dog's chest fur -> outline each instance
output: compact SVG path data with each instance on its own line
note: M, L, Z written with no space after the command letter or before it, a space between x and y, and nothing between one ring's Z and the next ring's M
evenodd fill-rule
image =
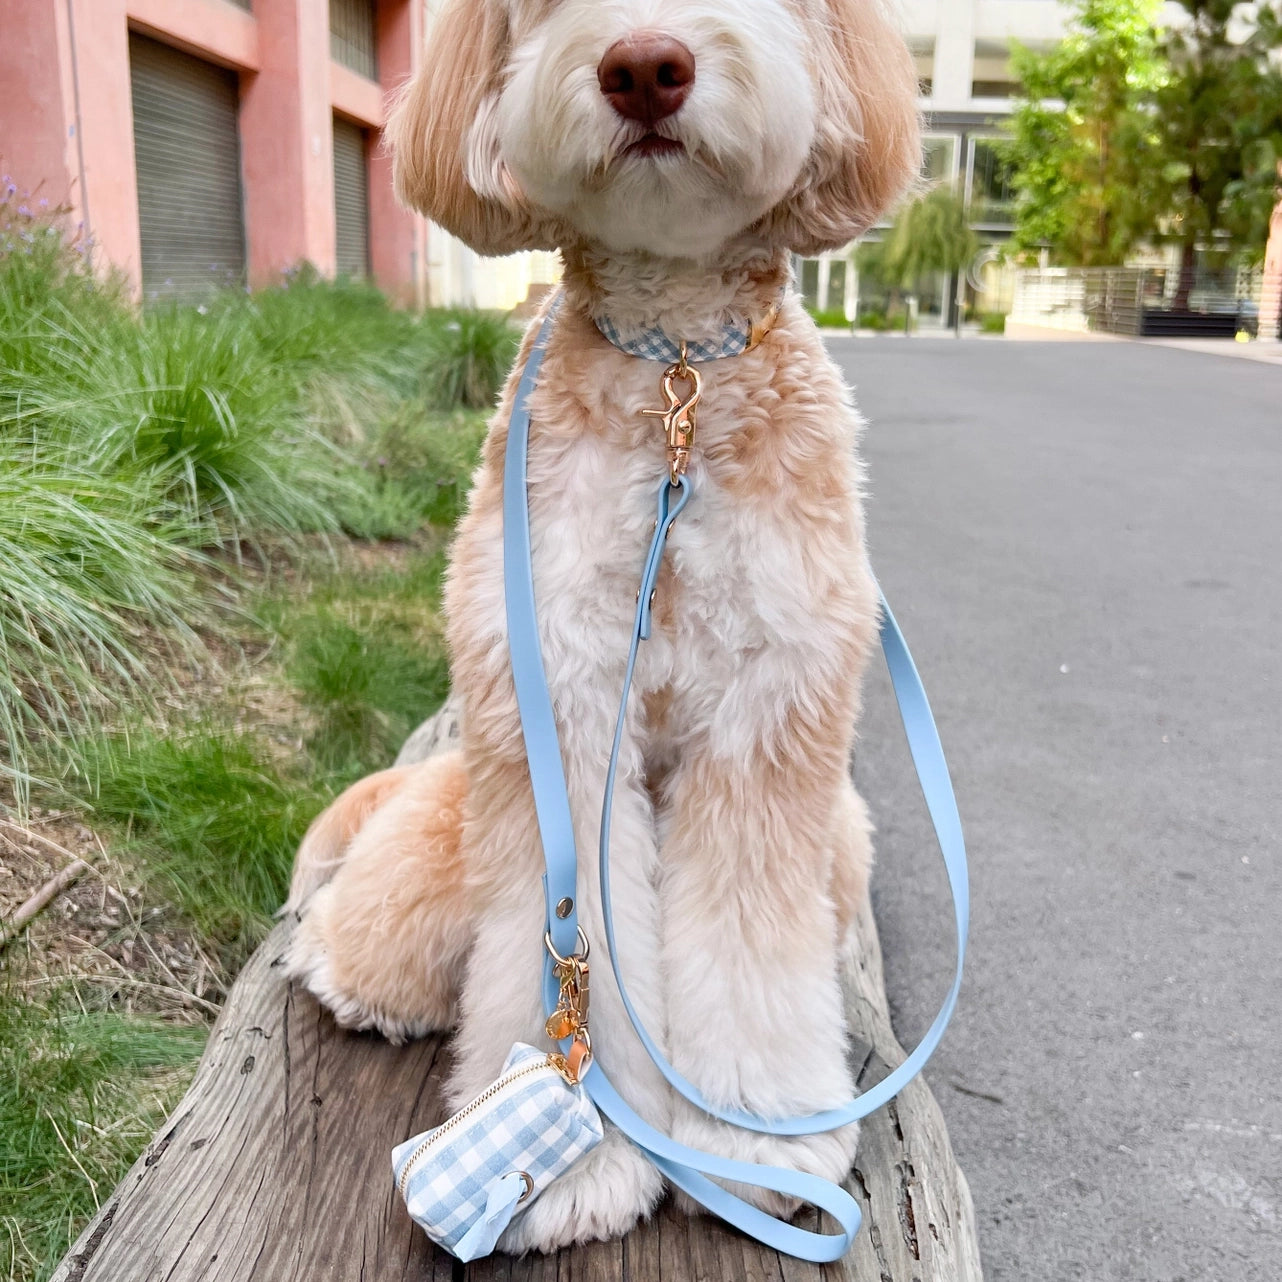
M760 740L791 705L837 664L859 661L850 646L865 635L872 608L863 554L858 472L853 453L856 422L819 343L799 345L786 333L757 351L706 366L696 445L689 473L695 493L671 534L654 607L655 631L637 663L634 732L651 778L661 775L691 737L703 736L714 749ZM528 472L536 591L549 682L561 716L595 736L606 732L601 710L616 708L638 585L667 463L662 428L641 410L662 408L662 365L628 358L568 325L554 340L534 399Z

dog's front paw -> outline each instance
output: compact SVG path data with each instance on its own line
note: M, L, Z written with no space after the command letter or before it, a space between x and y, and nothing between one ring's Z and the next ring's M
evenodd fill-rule
M662 1177L648 1159L617 1130L608 1129L601 1143L566 1173L547 1188L527 1210L516 1218L499 1240L498 1249L515 1255L532 1251L549 1252L574 1243L621 1237L652 1211L663 1191Z
M331 929L332 887L328 885L315 892L305 909L281 964L286 977L305 988L332 1013L336 1022L342 1027L356 1031L375 1030L395 1045L427 1034L442 1025L424 1011L411 1009L414 1003L404 1000L398 988L405 988L374 971L366 980L363 992L360 971L345 963L343 938Z
M838 1130L810 1136L772 1136L733 1127L702 1114L684 1110L674 1129L674 1138L687 1146L740 1161L781 1167L818 1176L838 1184L843 1182L853 1167L859 1132L859 1124L853 1123ZM791 1218L801 1206L799 1200L753 1186L724 1182L729 1190L767 1213L783 1219ZM687 1195L677 1190L677 1205L688 1214L702 1213L703 1208Z

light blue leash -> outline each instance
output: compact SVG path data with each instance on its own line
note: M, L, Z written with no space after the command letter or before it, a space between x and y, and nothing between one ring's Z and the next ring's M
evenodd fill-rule
M882 597L881 640L911 752L945 863L954 901L957 941L956 975L939 1014L913 1053L880 1083L842 1107L801 1118L765 1119L750 1113L715 1108L670 1065L643 1026L630 1001L617 959L609 881L609 837L613 794L628 699L640 644L651 635L650 599L659 574L668 532L691 498L691 484L684 476L676 487L665 478L659 490L656 527L645 563L606 783L599 850L603 914L610 959L625 1009L648 1053L673 1087L704 1112L743 1128L768 1134L803 1135L833 1130L863 1118L898 1094L920 1071L940 1041L955 1006L961 982L969 917L969 893L963 834L946 762L924 689L898 625ZM508 433L503 493L505 591L512 667L546 867L544 882L548 939L558 955L576 953L579 939L576 905L577 857L556 724L541 655L534 590L526 474L530 421L529 405L559 306L559 299L543 322L519 382ZM859 1206L845 1189L817 1176L724 1158L680 1145L637 1116L594 1062L582 1081L594 1103L675 1184L720 1217L776 1250L815 1262L836 1260L848 1250L862 1221ZM838 1234L814 1233L773 1217L723 1189L708 1176L771 1190L828 1211L842 1227ZM550 955L545 966L545 1004L549 1015L556 1009L560 990Z

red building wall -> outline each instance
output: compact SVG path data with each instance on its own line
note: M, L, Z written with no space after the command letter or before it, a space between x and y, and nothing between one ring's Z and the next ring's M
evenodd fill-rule
M71 218L89 233L96 262L118 266L139 288L140 240L128 50L131 29L238 72L240 79L240 141L250 284L267 284L303 261L330 275L336 266L331 124L335 113L378 134L384 123L387 98L414 69L422 47L422 0L377 0L378 84L330 60L326 0L254 0L252 13L226 0L4 0L4 28L0 53L0 167L23 190L71 207ZM369 160L371 269L376 282L401 302L422 304L425 300L427 226L422 219L400 208L392 195L389 163L375 144Z

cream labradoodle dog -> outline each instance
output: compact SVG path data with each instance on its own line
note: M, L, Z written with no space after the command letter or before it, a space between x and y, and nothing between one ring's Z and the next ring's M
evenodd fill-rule
M555 246L565 258L564 298L534 398L528 480L540 629L580 849L579 919L593 943L603 942L595 857L604 777L656 487L668 466L664 433L644 411L663 407L660 365L613 345L655 328L675 339L717 342L728 324L774 326L751 351L701 365L704 392L689 473L695 496L673 530L655 606L655 634L641 652L623 751L613 821L613 879L622 966L641 1016L677 1068L716 1104L778 1117L827 1109L852 1097L838 970L841 945L867 884L871 826L848 773L862 674L877 637L877 597L865 556L856 410L790 284L790 256L843 246L874 223L913 180L920 164L915 73L906 48L876 0L448 0L423 68L402 98L392 128L400 196L484 254ZM289 969L345 1024L398 1039L456 1026L451 1105L464 1103L495 1079L514 1041L543 1044L541 851L509 664L503 589L501 478L513 380L492 423L445 592L454 682L464 704L462 751L357 783L313 824L298 855L289 907L302 915ZM840 1180L853 1162L857 1128L793 1139L734 1131L676 1099L633 1034L607 966L595 967L592 1033L598 1060L638 1113L682 1142L735 1157L778 1163ZM664 1190L660 1173L618 1133L607 1139L515 1220L499 1246L514 1252L621 1234L652 1209ZM768 1210L791 1210L758 1191Z

